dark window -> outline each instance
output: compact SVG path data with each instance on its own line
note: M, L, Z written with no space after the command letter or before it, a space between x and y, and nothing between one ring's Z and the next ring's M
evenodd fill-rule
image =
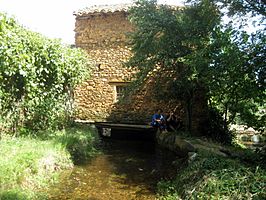
M124 85L117 85L116 88L116 101L123 97L125 93L126 90L126 86Z

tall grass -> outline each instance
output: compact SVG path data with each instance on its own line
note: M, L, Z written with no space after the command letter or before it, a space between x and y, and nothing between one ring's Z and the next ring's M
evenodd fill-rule
M97 153L97 151L95 147L99 139L95 129L89 126L83 125L76 125L76 126L60 131L54 133L54 137L53 135L52 138L55 142L60 144L64 146L69 153L70 153L72 161L75 163L73 164L78 164L84 162L89 159Z
M200 199L204 200L213 199L225 200L232 199L249 199L260 200L266 198L266 170L262 166L248 165L238 160L234 160L210 154L202 153L196 160L180 171L173 181L161 181L158 185L158 191L160 195L160 199L165 200L183 199L184 200Z
M96 139L95 135L92 129L84 127L74 127L59 131L42 133L42 135L37 138L27 137L21 138L14 138L6 136L2 137L0 141L0 200L17 200L38 199L42 199L46 196L38 192L39 191L56 181L60 172L65 169L72 167L74 162L85 160L94 154L96 151L93 146Z
M56 145L51 141L40 141L35 139L27 138L3 138L0 142L0 199L29 199L33 198L35 191L45 186L53 181L58 170L68 168L72 166L70 156L60 145Z

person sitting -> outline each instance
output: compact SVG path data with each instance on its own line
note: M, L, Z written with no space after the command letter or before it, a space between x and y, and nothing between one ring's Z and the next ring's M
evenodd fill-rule
M153 114L152 119L151 126L155 128L159 128L162 131L166 131L166 122L161 109L158 109L154 115Z
M166 121L166 126L168 131L175 131L179 129L181 125L181 123L178 117L177 117L173 111L172 110L168 116L167 114Z

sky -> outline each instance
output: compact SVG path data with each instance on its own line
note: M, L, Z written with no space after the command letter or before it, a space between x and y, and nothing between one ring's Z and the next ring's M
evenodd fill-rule
M117 4L122 3L132 3L132 0L0 0L0 12L6 13L10 16L14 16L20 24L29 29L33 31L41 33L46 36L50 38L61 38L63 43L71 44L75 44L74 37L75 17L73 16L73 12L88 6L97 5ZM158 3L168 4L173 5L182 5L182 0L159 0Z

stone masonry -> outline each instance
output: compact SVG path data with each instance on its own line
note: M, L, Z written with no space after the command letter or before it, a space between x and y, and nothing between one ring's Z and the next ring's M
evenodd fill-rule
M133 29L127 18L127 12L128 5L117 5L113 7L104 6L87 8L76 13L76 25L75 32L76 46L81 48L87 51L89 55L94 61L94 66L91 79L81 85L76 89L75 96L75 102L78 108L77 118L85 120L96 121L106 121L106 119L109 115L115 102L115 89L116 85L122 85L130 81L134 70L123 66L123 63L127 61L131 55L129 47L126 44L126 34L132 31Z
M161 67L155 67L153 71L149 73L143 84L138 91L120 101L116 98L118 90L117 87L129 84L138 70L126 67L123 64L130 58L131 54L130 48L128 45L128 33L132 32L134 29L127 18L129 5L121 4L112 6L102 6L86 8L75 13L76 21L75 30L76 34L75 38L76 46L86 50L93 61L93 71L90 79L79 86L75 90L75 105L77 109L76 118L81 120L100 121L146 123L150 121L152 115L156 109L160 107L166 112L176 108L179 115L185 122L185 112L180 101L175 100L169 101L157 100L153 97L156 90L154 88L155 76L166 72ZM206 114L205 109L207 104L201 100L197 100L198 104L195 108L195 122L192 129L196 130Z

